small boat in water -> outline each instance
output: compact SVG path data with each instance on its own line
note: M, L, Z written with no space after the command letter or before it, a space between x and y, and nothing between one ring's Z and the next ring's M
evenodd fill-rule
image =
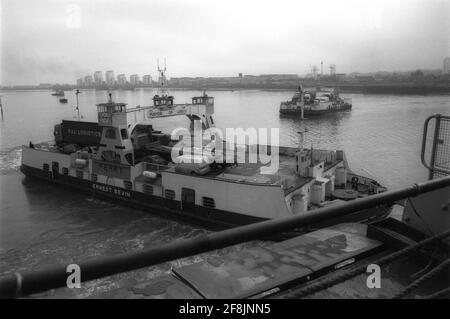
M64 96L65 94L63 90L58 90L56 91L50 95L54 96Z
M321 91L313 90L303 90L300 85L290 101L281 102L280 107L280 113L287 115L299 115L302 119L306 116L312 116L351 110L352 106L351 99L345 98L340 98L338 89L319 90Z
M66 98L60 98L59 101L61 103L67 103L68 101L68 99Z

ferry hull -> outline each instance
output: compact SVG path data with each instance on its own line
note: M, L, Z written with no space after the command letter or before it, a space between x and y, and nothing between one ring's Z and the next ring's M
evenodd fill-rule
M21 169L22 173L28 177L46 181L51 184L61 186L82 193L102 199L121 203L134 208L148 211L164 218L168 218L181 221L189 224L202 226L212 230L216 230L230 228L249 224L267 220L266 218L262 218L196 205L184 211L181 201L159 197L121 188L61 174L53 174L52 172L22 164ZM383 206L369 209L352 214L343 218L339 217L335 219L325 221L311 226L316 227L331 225L341 222L362 222L381 219L385 217L390 211L390 206ZM297 234L310 230L309 226L298 230Z
M137 209L145 210L165 218L180 220L189 224L200 225L213 230L230 228L262 221L266 219L241 214L197 205L193 208L189 210L183 210L181 201L171 200L157 196L148 195L143 193L125 189L74 177L60 174L53 175L52 171L47 171L22 164L20 170L27 177L46 181L48 183L60 186L102 199L109 200L130 206Z
M311 110L305 109L304 112L304 116L318 116L333 113L341 112L350 111L352 107L351 105L347 105L349 106L345 106L338 108L325 109L317 110ZM301 115L301 109L280 109L280 114L289 115Z

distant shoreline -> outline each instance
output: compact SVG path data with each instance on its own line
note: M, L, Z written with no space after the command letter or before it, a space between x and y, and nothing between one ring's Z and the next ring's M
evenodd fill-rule
M433 85L396 84L389 85L389 84L376 85L366 84L341 84L337 86L342 93L378 94L411 95L446 94L450 94L450 85L442 85L437 86ZM182 86L171 86L167 89L178 90L196 90L201 91L205 90L228 91L258 90L265 91L295 91L297 87L292 85L278 86L257 85L253 86L220 86L207 85L203 86L194 86L190 87ZM58 89L67 90L73 90L77 89L84 90L115 91L120 90L127 90L132 91L136 89L158 89L154 87L145 86L127 87L79 87L75 85L64 85L56 86L51 87L33 86L24 86L4 87L0 88L0 92L15 91L39 90L50 91ZM333 87L334 85L330 83L302 83L303 87Z

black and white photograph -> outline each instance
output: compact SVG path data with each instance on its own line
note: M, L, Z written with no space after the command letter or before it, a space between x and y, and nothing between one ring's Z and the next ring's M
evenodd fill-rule
M70 0L0 0L0 299L147 299L153 304L176 299L161 309L179 318L258 317L280 317L289 301L303 299L450 299L450 0Z

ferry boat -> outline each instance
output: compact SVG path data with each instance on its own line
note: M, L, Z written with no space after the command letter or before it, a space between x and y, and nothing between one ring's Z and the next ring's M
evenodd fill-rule
M204 150L181 150L176 158L172 158L173 149L179 141L171 139L171 135L154 130L148 120L160 117L183 115L190 119L192 129L196 120L200 122L203 130L213 128L214 98L205 94L192 98L192 104L174 104L174 98L166 94L154 96L152 106L127 109L125 103L115 103L110 95L110 101L97 105L98 122L64 121L54 127L55 142L23 146L21 171L27 176L40 178L57 185L64 185L97 197L122 201L135 207L213 228L226 228L271 219L282 218L304 213L310 210L382 192L387 189L373 179L355 174L350 170L343 150L324 150L288 147L276 148L264 145L233 145L222 141L222 146L212 149L213 161L202 155ZM277 153L279 158L279 169L273 173L262 172L267 165L259 161L253 163L247 160L242 163L218 161L229 153L239 154L239 150L246 160L255 155ZM129 118L137 118L137 114L143 115L144 120L131 122ZM359 214L358 220L364 219L364 214ZM186 163L186 157L192 161Z
M351 110L352 106L351 99L340 97L338 89L330 89L323 91L305 90L304 91L300 85L290 101L281 102L280 107L280 113L287 115L299 115L302 119L306 116L312 116Z

